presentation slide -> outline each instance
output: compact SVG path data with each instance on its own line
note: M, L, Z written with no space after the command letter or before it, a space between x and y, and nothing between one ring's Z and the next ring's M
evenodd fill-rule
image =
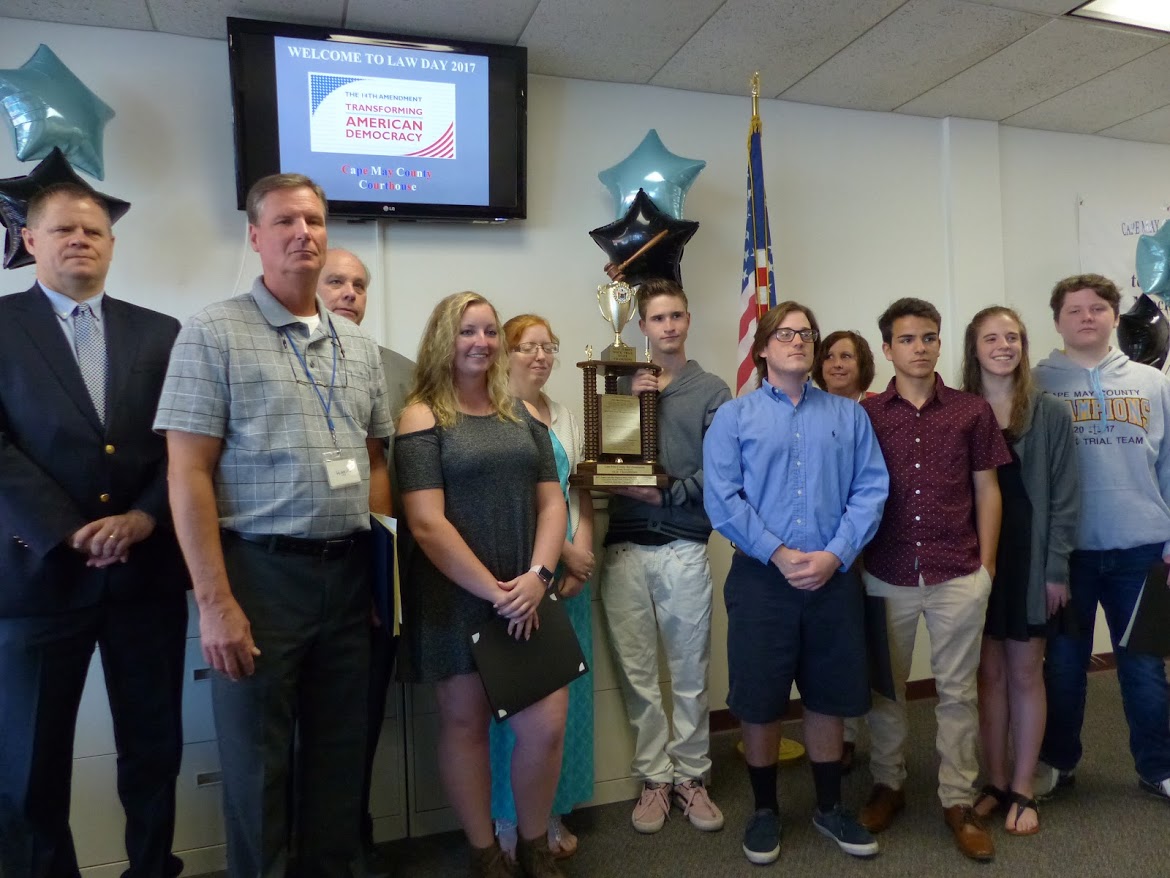
M368 44L275 38L280 160L281 171L304 173L321 184L330 200L487 205L489 197L488 57L412 50Z

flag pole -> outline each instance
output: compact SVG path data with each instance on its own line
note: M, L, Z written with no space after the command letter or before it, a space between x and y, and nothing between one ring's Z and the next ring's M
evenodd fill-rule
M740 316L737 349L740 359L737 371L737 391L743 393L751 389L756 367L750 354L754 335L760 321L775 304L774 278L771 268L771 243L767 211L762 154L762 126L759 107L760 87L760 73L756 70L749 78L752 112L746 144L747 164L746 223L740 293Z
M749 79L752 104L752 117L749 130L749 153L751 137L762 133L762 127L759 115L760 73L756 70ZM769 303L762 301L759 293L757 293L757 320L763 317L769 308ZM760 242L756 242L757 249Z
M750 83L752 103L752 130L759 129L759 104L760 82L760 72L756 70L750 78Z

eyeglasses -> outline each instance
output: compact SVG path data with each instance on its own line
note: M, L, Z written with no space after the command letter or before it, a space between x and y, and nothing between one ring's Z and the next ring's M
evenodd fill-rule
M774 333L774 337L778 340L784 343L792 342L795 336L799 335L802 341L806 343L811 343L816 341L818 337L818 332L813 329L797 330L785 327L777 329Z
M529 356L535 354L538 349L543 350L545 354L552 356L559 352L559 345L555 343L542 343L529 342L516 345L513 351Z

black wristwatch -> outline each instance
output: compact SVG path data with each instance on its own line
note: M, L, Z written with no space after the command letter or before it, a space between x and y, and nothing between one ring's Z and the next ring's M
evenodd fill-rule
M545 586L546 588L552 585L554 573L545 566L538 564L532 567L529 572L535 573Z

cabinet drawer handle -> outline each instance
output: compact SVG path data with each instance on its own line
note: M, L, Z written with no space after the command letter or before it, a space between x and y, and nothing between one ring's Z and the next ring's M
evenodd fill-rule
M204 787L221 784L222 782L222 771L211 771L209 772L201 772L196 774L195 781L197 787Z
M194 681L203 681L211 678L211 668L197 668L192 671L192 676Z

